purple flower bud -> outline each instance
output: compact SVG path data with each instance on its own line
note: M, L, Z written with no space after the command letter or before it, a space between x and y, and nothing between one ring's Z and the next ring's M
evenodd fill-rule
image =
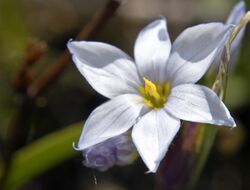
M83 164L88 167L97 169L101 171L105 171L111 167L115 164L115 155L113 154L113 150L109 147L111 146L107 146L108 143L104 142L99 144L98 144L91 147L87 149L83 152L83 154L85 157Z
M132 156L135 150L135 148L130 137L125 134L123 134L107 140L103 142L88 148L83 151L83 155L85 158L83 164L88 167L100 170L101 171L105 171L115 165L119 165L121 166L130 164L133 160L132 161Z
M116 151L116 164L121 166L130 164L133 161L132 156L134 154L135 148L133 143L132 142L131 138L126 135L121 135L116 138L114 138Z

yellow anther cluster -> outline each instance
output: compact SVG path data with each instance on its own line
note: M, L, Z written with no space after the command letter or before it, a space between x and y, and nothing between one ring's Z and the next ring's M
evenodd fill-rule
M143 95L144 99L144 103L149 107L153 109L158 109L164 107L164 103L165 104L170 93L171 85L169 81L165 82L167 83L160 84L162 83L156 84L144 77L145 86L143 87L139 87L139 90L142 95Z

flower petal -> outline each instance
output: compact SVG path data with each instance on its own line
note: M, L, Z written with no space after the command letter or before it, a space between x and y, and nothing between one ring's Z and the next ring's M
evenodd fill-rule
M156 172L157 169L161 161L165 155L169 146L179 129L180 125L180 120L173 117L169 115L162 109L160 110L153 110L142 117L137 124L133 127L132 134L132 138L135 145L138 151L144 162L147 166L149 168L149 172Z
M245 14L246 10L246 6L244 1L241 1L239 2L235 5L228 18L226 22L228 24L238 24L242 18Z
M160 81L165 83L165 73L164 73L166 65L170 52L171 48L171 44L168 33L166 23L166 19L162 18L152 22L144 28L139 34L135 43L135 47L134 51L135 61L138 67L140 73L143 77L147 77L150 80L156 82Z
M170 57L167 68L166 74L173 83L171 85L175 86L182 83L194 83L198 81L205 73L217 54L223 49L225 43L228 39L231 32L233 26L229 25L225 25L221 23L209 23L207 24L201 24L187 29L179 35L179 36L174 42Z
M143 106L143 99L137 95L127 94L125 95L120 95L96 108L90 115L86 122L78 144L76 148L78 150L82 150L101 142L102 142L110 138L121 134L127 131L136 121L138 117Z
M111 98L123 94L128 93L137 94L138 92L137 88L142 84L140 80L139 75L137 71L136 66L126 54L119 49L113 46L104 43L96 42L85 42L87 41L76 42L70 41L68 43L68 47L73 56L73 60L81 73L95 90L106 97Z
M204 86L191 84L183 84L173 88L167 102L165 106L165 110L174 116L183 120L191 121L195 122L208 123L218 125L223 125L228 126L235 127L236 125L228 110L224 104L215 93L210 89Z
M230 69L231 71L234 67L238 59L239 54L240 52L240 48L245 31L245 26L238 34L236 38L234 40L231 45L231 49L230 64ZM246 6L244 1L239 1L241 2L237 3L231 12L229 17L228 18L226 23L229 24L235 24L235 25L239 24L241 19L242 19L246 12Z

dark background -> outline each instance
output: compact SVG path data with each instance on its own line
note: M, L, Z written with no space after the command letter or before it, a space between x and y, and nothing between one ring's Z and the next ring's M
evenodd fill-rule
M19 108L21 99L13 88L13 79L22 62L23 56L29 41L36 40L47 46L46 50L35 66L37 71L35 78L40 76L55 61L58 56L66 47L67 41L75 36L94 14L98 10L107 2L103 0L27 0L15 1L0 0L0 83L0 134L1 142L4 142L9 124ZM226 103L237 122L238 128L231 130L221 126L214 146L205 168L196 188L198 190L215 190L219 189L236 190L245 190L250 189L250 145L249 141L250 109L250 90L249 86L250 76L250 67L249 60L250 56L249 31L247 28L243 42L239 61L235 69L230 76L226 99ZM139 31L145 24L162 15L167 17L170 36L173 41L180 32L187 27L200 23L215 21L225 21L230 11L237 1L233 0L189 0L185 1L177 0L126 0L116 14L92 40L105 42L119 47L133 57L133 45ZM52 84L49 89L36 100L34 109L31 114L31 128L28 134L27 145L43 136L76 122L83 121L94 108L107 100L91 89L72 62L57 81ZM155 175L145 174L146 168L140 158L130 166L122 167L115 167L104 173L84 167L82 163L83 156L79 155L48 170L27 183L19 189L27 190L82 189L118 190L133 189L155 189ZM245 2L250 6L250 1Z

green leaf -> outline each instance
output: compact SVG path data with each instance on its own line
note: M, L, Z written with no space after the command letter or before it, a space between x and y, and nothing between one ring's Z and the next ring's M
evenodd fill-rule
M40 175L50 169L77 155L77 152L73 149L72 144L74 142L79 138L80 133L82 129L82 124L77 123L55 132L39 139L33 143L19 150L14 154L12 158L12 163L8 175L4 184L4 189L9 190L15 189L20 186L27 182L33 178Z
M200 176L205 165L209 155L214 143L218 129L217 126L215 126L207 124L199 124L200 126L198 127L203 128L203 129L199 135L198 140L202 135L202 138L200 138L202 142L199 143L199 151L196 158L196 163L194 167L192 169L192 176L189 185L190 189L194 189L195 186L200 177Z

